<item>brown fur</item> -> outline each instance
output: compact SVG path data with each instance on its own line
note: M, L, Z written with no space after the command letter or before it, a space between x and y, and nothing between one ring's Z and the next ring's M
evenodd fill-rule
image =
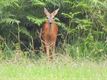
M42 34L41 38L42 36L42 38L45 50L45 52L48 56L50 60L51 58L52 60L54 52L55 48L56 40L57 38L58 28L55 22L53 22L50 24L49 25L48 21L46 21L42 28L41 36Z

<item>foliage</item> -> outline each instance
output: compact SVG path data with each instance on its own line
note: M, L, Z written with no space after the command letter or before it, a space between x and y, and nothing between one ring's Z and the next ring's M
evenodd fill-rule
M58 14L55 19L57 23L59 26L59 32L57 46L58 49L61 48L62 52L70 55L75 58L82 57L86 58L89 57L96 59L102 58L107 55L107 9L107 1L105 0L1 0L0 3L0 47L1 49L0 50L4 51L5 53L10 55L12 54L9 54L14 52L10 52L15 49L15 44L21 44L18 46L24 46L24 48L21 47L22 49L30 51L37 49L35 46L37 47L38 46L38 42L40 42L39 37L40 28L45 20L45 17L43 11L44 7L46 7L50 12L58 8L60 8L60 10Z

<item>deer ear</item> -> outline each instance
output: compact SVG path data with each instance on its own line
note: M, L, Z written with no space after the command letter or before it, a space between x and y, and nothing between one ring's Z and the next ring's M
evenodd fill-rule
M58 13L59 9L60 8L56 9L56 10L52 12L53 17L54 16Z
M50 14L46 8L44 8L44 12L46 16L49 16Z

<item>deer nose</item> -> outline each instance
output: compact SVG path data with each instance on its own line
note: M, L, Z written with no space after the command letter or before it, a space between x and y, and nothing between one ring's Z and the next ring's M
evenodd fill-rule
M49 21L50 25L52 22L52 20L50 18Z
M48 21L51 25L52 21L52 18L50 17L48 17Z

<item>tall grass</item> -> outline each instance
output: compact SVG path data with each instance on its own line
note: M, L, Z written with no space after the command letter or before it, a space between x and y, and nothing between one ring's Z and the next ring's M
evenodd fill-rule
M84 60L78 61L73 61L70 56L63 55L61 56L60 54L60 58L58 55L57 58L52 62L48 62L45 57L43 57L39 60L38 61L34 61L34 62L28 59L24 59L15 63L11 61L2 61L2 63L0 65L0 79L3 80L8 80L6 79L11 80L106 80L107 76L106 77L107 71L107 67L106 69L107 63L106 61L102 63L103 62L99 63L91 62L87 60L83 61Z

